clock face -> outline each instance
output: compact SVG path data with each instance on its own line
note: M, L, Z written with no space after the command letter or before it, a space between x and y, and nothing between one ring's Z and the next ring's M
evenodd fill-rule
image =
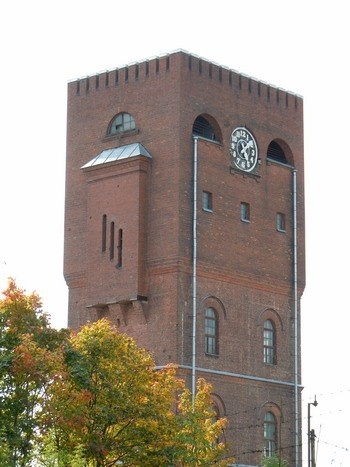
M234 165L239 169L246 172L252 172L256 166L258 158L258 150L256 142L253 136L250 131L243 127L238 127L231 133L230 153L233 159Z

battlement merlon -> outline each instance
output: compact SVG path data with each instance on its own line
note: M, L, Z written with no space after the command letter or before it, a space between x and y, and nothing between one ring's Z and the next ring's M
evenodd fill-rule
M288 107L297 109L303 107L303 97L300 95L252 77L185 51L186 50L179 49L172 52L162 55L143 60L139 62L133 62L112 70L108 70L69 81L68 84L71 95L84 96L103 88L114 87L134 81L149 79L153 77L168 73L174 69L178 70L180 65L188 71L230 87L234 90L256 95L260 98L284 107Z

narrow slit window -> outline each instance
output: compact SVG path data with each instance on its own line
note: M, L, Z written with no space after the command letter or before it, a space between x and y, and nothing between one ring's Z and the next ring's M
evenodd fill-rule
M249 203L243 202L241 202L240 207L240 217L241 221L246 222L250 222L250 207Z
M216 312L213 308L207 308L205 311L205 353L211 355L218 355L218 320Z
M110 260L113 260L114 258L114 243L115 227L115 223L113 222L111 222L110 227Z
M122 266L122 256L123 238L123 230L121 229L119 229L118 234L118 240L117 251L118 257L117 268L121 268Z
M106 251L107 239L107 215L104 214L102 217L102 245L101 243L102 252L104 252Z
M277 231L281 232L285 232L286 231L285 218L285 214L283 213L278 212L276 216L276 225Z
M275 333L275 329L273 324L271 320L265 320L264 325L264 363L267 364L272 365L276 364L276 346L275 339L276 341Z
M212 212L213 208L213 206L212 193L205 191L203 191L202 196L202 206L203 210L207 211Z
M264 457L274 457L276 454L277 441L276 436L276 421L274 415L270 412L266 412L264 419Z

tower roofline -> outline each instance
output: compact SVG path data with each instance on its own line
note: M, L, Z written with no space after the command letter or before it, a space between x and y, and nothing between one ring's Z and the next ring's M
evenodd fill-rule
M157 61L167 59L177 54L182 54L190 58L190 57L208 65L217 67L219 69L224 70L229 73L233 73L239 77L258 83L261 85L289 94L299 99L303 99L303 96L299 94L276 85L259 79L250 75L208 59L204 57L190 52L184 49L180 48L172 51L153 56L124 64L112 68L89 74L73 79L68 80L68 84L99 77L103 75L135 67L139 67L144 64L154 61Z

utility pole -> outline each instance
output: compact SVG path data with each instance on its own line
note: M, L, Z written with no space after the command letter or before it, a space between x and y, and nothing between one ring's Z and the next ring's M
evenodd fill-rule
M315 437L316 439L315 431L313 428L310 433L310 443L311 461L311 467L316 467L315 450Z
M315 395L314 402L312 403L308 403L308 467L316 467L315 456L315 433L313 429L311 433L310 425L310 421L311 417L310 412L310 406L312 405L316 407L318 404ZM311 459L311 448L313 444L313 449L312 462Z

